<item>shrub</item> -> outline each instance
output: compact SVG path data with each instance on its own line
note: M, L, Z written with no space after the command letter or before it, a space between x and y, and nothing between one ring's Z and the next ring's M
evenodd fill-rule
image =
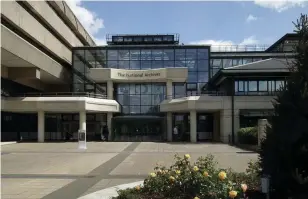
M253 181L255 180L259 181L259 179L255 179L254 175L250 174L255 173L252 168L250 173L236 173L227 168L227 170L221 169L217 169L217 162L215 162L213 156L209 155L205 157L201 157L194 163L189 162L190 156L187 154L182 158L175 154L175 163L169 168L162 166L155 167L154 172L150 173L148 177L144 181L143 186L136 186L138 187L118 191L119 195L116 199L128 199L132 198L137 199L144 199L148 198L157 199L184 199L188 198L205 199L213 199L242 198L245 196L243 192L247 190L247 186L257 186L257 183ZM246 181L250 183L246 185Z
M245 144L256 145L258 142L258 131L257 127L248 127L244 128L241 128L238 132L238 139L240 144Z

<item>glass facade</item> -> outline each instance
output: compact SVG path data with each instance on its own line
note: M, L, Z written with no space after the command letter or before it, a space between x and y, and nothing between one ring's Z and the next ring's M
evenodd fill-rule
M285 80L279 80L237 80L234 85L235 87L235 95L275 95L277 91L278 91L286 84Z
M166 92L166 88L165 84L161 83L148 83L144 84L115 84L116 91L115 98L117 99L118 103L122 105L122 114L159 114L159 105L165 98Z
M72 90L76 92L92 92L100 94L106 94L106 86L91 82L87 76L90 68L112 68L134 70L142 70L163 68L184 67L188 68L188 78L186 82L178 83L173 83L173 90L174 96L182 97L188 95L193 95L199 93L202 87L208 82L209 76L209 47L205 46L182 46L178 45L164 46L150 46L152 45L140 46L137 45L133 46L111 46L95 48L87 48L77 49L73 51L73 67L77 72L73 77L73 86ZM165 95L165 84L115 84L116 89L115 98L122 106L124 114L142 114L156 112L153 108L165 99L162 95ZM123 93L122 91L128 92Z
M234 66L246 64L262 60L262 59L266 59L268 58L256 57L246 57L240 58L236 57L238 58L211 58L210 67L210 72L211 70L210 77L213 77L219 70L223 68L232 67Z

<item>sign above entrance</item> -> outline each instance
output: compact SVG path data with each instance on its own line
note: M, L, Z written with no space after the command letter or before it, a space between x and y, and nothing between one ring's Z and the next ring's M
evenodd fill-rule
M143 70L128 70L124 69L104 68L91 68L90 71L90 75L89 73L90 78L97 82L105 82L110 80L113 82L168 82L166 81L170 80L173 82L185 82L187 79L188 73L188 69L186 68L163 68Z
M123 72L125 73L121 72L119 72L116 74L120 77L124 77L131 78L131 77L136 78L140 78L155 77L161 77L161 73L159 72Z
M116 69L112 69L111 72L111 79L115 80L134 81L142 81L142 82L150 80L158 81L161 80L166 79L166 70L164 69L159 69L141 70L128 70Z

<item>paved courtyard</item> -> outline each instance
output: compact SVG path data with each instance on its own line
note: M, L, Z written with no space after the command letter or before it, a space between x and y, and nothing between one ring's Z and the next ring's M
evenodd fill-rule
M60 199L74 199L99 190L121 184L139 181L144 179L157 163L169 166L173 161L173 157L175 153L182 155L189 153L194 161L200 156L204 156L209 153L213 154L218 162L220 167L225 168L230 167L237 171L245 171L247 164L250 160L257 160L257 154L242 150L228 145L222 144L198 143L200 144L167 143L141 142L121 142L109 143L89 142L87 145L88 149L84 151L77 149L78 143L24 143L7 145L1 146L1 199L25 199L29 198Z

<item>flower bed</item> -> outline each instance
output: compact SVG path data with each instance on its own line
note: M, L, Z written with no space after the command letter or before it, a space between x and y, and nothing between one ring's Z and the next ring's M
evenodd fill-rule
M155 167L154 172L150 173L148 178L145 178L143 186L136 186L136 187L124 190L120 190L117 199L178 199L215 199L222 198L220 199L233 198L247 198L248 187L249 191L258 189L260 180L257 174L259 168L256 163L250 163L246 173L238 173L234 172L230 169L217 169L217 162L215 162L213 156L209 155L205 157L201 157L194 163L190 163L190 155L187 154L182 158L177 155L175 157L175 163L168 169L162 166Z

